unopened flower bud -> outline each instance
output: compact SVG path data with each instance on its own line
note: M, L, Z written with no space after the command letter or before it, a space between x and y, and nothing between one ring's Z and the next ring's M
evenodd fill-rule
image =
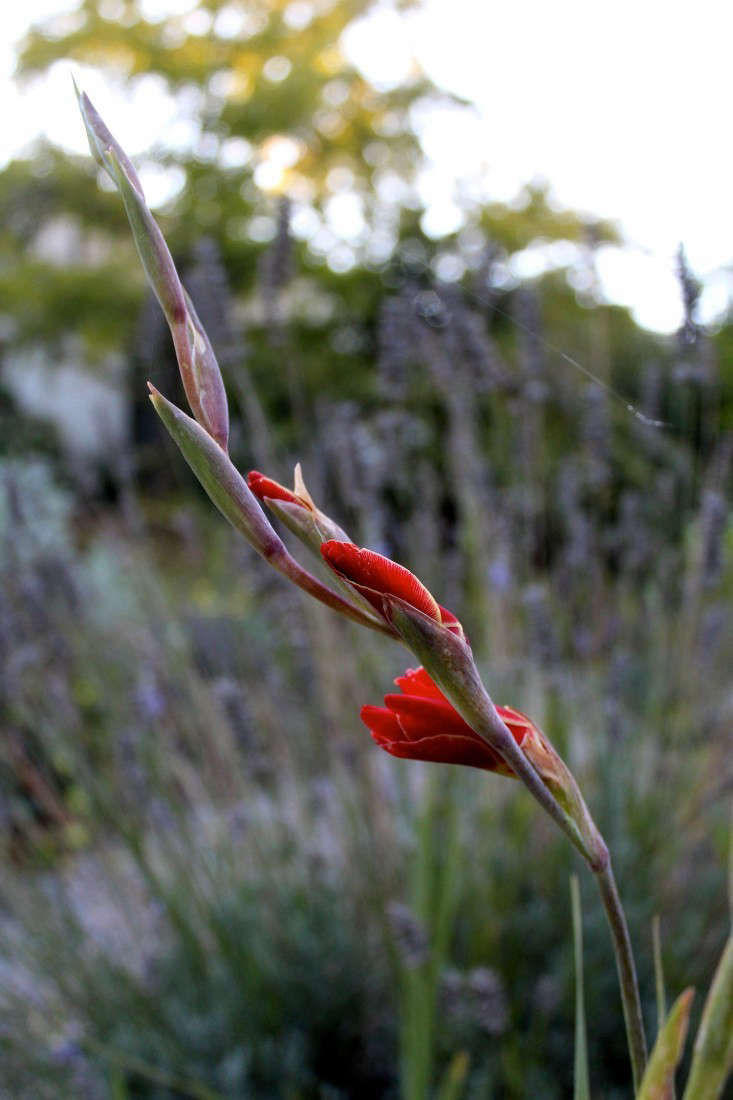
M305 485L300 464L295 467L293 491L257 471L250 471L246 479L252 492L299 538L315 553L320 557L321 544L328 541L350 542L348 536L330 517L318 509Z
M147 205L139 178L123 149L113 137L86 94L77 93L92 155L106 171L120 192L138 253L147 277L165 314L171 333L186 395L195 418L225 451L228 441L228 406L221 373L211 345L190 299L183 288L166 242Z

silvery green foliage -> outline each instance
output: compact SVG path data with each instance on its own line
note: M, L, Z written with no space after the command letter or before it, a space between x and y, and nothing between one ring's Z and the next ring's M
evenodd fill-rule
M39 460L8 460L0 461L0 567L7 565L13 558L20 557L27 563L46 553L67 552L70 548L69 526L73 498L54 481L50 466Z

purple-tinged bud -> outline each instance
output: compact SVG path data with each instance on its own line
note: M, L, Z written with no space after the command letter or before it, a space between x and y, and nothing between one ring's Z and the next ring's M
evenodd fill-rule
M182 285L163 235L147 205L140 181L131 162L109 131L87 96L77 92L92 154L117 186L123 200L137 250L147 277L162 308L171 331L185 392L196 419L224 451L228 446L228 408L222 377L214 352L193 305Z
M92 155L97 162L108 174L112 180L116 183L108 157L109 150L115 151L118 160L135 188L143 195L143 190L134 166L99 115L86 93L80 92L74 80L74 86L87 135Z
M187 310L183 287L178 276L172 257L163 236L146 203L143 193L135 185L114 149L110 148L105 153L110 166L110 173L122 197L135 244L146 274L170 326L176 326L184 323Z

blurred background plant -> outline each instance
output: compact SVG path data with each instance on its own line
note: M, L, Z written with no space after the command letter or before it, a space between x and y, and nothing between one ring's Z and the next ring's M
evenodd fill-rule
M0 1038L9 1096L566 1097L572 1089L573 995L568 876L576 860L524 796L498 777L396 762L375 751L357 717L360 703L376 702L405 664L400 650L361 632L286 588L214 514L159 428L144 391L147 376L175 399L178 375L163 316L145 291L120 204L80 161L43 146L0 171L2 326L0 353L0 665L2 865ZM31 75L68 56L132 81L157 76L198 123L194 142L151 149L141 168L161 166L169 185L160 221L220 360L233 409L232 458L287 481L294 459L302 460L310 490L357 539L406 563L464 620L495 698L531 713L572 763L612 849L641 965L648 1024L654 1021L651 924L661 914L667 989L706 988L727 932L724 866L730 785L732 532L729 511L733 441L733 322L707 332L697 321L698 285L681 251L678 276L686 316L676 340L657 338L598 295L593 251L617 231L558 208L536 187L508 206L465 198L461 229L436 239L422 229L416 111L442 94L420 75L387 91L371 85L338 48L342 33L369 5L202 3L192 14L149 17L138 4L87 0L71 17L28 34L18 64ZM592 1095L609 1099L629 1095L623 1028L603 915L591 896L584 900L585 977ZM519 278L517 258L554 241L557 262L531 283Z

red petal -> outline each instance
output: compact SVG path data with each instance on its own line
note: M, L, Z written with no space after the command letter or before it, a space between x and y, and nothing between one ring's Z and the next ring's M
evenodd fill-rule
M385 614L380 594L395 596L440 623L441 618L438 604L424 585L406 568L369 549L361 549L352 543L330 540L321 545L321 552L328 564L355 586L380 614Z
M385 706L396 716L400 726L409 740L413 740L437 734L447 734L471 737L485 743L464 721L455 709L446 701L423 697L391 694L385 696Z
M304 503L293 492L257 471L250 471L246 478L248 486L255 496L262 500L266 499L282 500L302 505Z
M378 744L395 741L401 737L401 733L398 721L395 717L387 708L367 705L361 707L360 716L369 729L374 739Z
M399 744L419 747L419 755L414 758L439 762L462 763L494 770L502 765L501 759L464 721L454 708L445 700L416 696L386 695L385 705L396 717L403 736ZM412 747L402 753L412 756L416 750Z
M498 770L502 764L488 746L479 739L470 738L458 735L435 735L416 741L400 741L383 743L382 747L391 754L398 757L436 763L445 763L476 767L492 771Z
M407 669L403 675L394 680L405 695L419 696L447 701L442 693L422 666L417 669Z

